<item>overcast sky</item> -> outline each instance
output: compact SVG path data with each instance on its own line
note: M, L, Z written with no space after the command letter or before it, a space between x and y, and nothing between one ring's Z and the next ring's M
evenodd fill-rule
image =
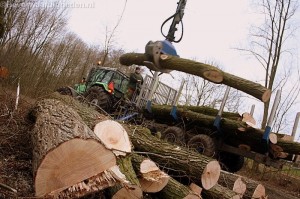
M226 72L257 82L264 78L264 69L256 62L252 59L241 55L241 52L235 50L232 48L246 46L247 42L250 25L259 24L262 20L261 16L253 12L250 5L251 0L209 0L204 1L200 0L188 0L186 6L185 13L183 18L184 32L182 42L173 44L181 58L194 59L200 62L209 62L214 61ZM115 33L114 44L117 48L122 48L127 52L133 51L143 53L146 43L151 40L155 41L164 39L160 32L160 28L165 19L174 14L177 7L178 0L127 0L125 11L122 20ZM126 1L124 0L69 0L76 4L81 4L87 8L74 8L70 10L70 16L69 25L70 29L79 35L85 42L94 44L103 45L105 40L106 29L112 30L120 17ZM299 49L300 39L300 35L298 35L298 39L294 40L294 48ZM250 110L251 105L251 101L245 109ZM165 34L167 34L169 23L165 29ZM180 37L180 31L177 31L176 36ZM295 55L300 58L299 51ZM297 15L300 19L299 9Z

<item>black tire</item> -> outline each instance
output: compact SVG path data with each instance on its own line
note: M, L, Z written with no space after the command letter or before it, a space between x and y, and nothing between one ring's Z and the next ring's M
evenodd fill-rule
M204 155L209 157L213 157L215 154L215 145L214 141L210 136L203 134L193 136L188 142L187 145L190 149L193 149Z
M244 162L244 157L234 154L226 152L221 152L219 155L219 161L221 164L221 166L222 170L223 170L234 173L235 172L239 171L243 166Z
M72 92L71 92L70 88L66 87L61 87L63 88L58 88L56 91L60 93L62 95L67 95L72 96Z
M109 93L105 91L102 87L97 86L95 87L91 87L87 92L85 95L86 98L89 103L94 106L97 107L96 109L100 107L100 109L102 109L106 111L109 111L112 105L111 101L111 97Z
M176 143L174 144L182 145L183 143L184 132L181 128L174 126L170 127L168 127L162 134L162 139L167 141L171 143Z

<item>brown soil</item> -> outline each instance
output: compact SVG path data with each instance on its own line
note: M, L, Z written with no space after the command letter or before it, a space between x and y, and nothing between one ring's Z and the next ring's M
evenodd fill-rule
M30 133L33 123L28 117L28 114L34 105L35 101L29 98L21 96L17 110L15 110L15 93L7 93L0 89L0 166L0 198L29 198L34 197L34 187L31 161L32 159L32 149L30 137ZM295 184L290 180L288 180L283 183L276 180L262 180L262 183L268 188L275 191L268 191L269 198L274 199L293 199L300 198L300 184ZM254 175L250 176L246 169L244 169L239 173L260 181L261 179ZM17 190L17 193L13 193L9 188L4 188L3 184Z

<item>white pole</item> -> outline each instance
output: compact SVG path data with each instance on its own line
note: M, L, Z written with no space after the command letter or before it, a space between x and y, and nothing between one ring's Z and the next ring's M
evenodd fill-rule
M18 84L17 88L16 97L15 110L17 110L19 101L20 87L20 77L18 80Z
M250 115L253 116L255 107L254 103L251 107Z
M267 125L267 126L271 127L274 119L275 115L276 112L280 101L281 91L282 90L278 90L275 97L274 104L273 104L271 112L269 118Z
M231 87L227 86L224 97L221 104L218 114L220 117L222 115L224 107L225 107L225 104L229 94L230 88Z
M291 136L293 137L293 140L295 140L295 136L297 131L297 129L299 121L300 113L299 111L296 115L296 116L293 128Z

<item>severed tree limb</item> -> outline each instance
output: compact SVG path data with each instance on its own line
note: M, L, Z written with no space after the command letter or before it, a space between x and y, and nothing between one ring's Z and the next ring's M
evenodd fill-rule
M198 62L169 55L162 54L159 61L161 68L181 71L201 77L215 83L221 83L237 89L242 91L266 103L270 98L271 94L270 90L257 83L238 77L222 71L216 67ZM120 61L121 64L129 66L133 64L141 65L145 65L145 61L152 62L154 61L149 59L145 54L137 53L129 53L121 56Z

